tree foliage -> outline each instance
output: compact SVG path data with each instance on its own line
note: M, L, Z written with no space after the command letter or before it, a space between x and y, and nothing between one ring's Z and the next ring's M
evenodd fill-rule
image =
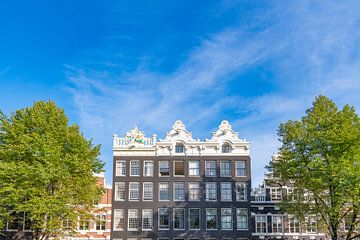
M288 213L294 214L303 219L307 216L316 216L320 227L330 235L332 239L352 239L359 235L360 203L360 120L353 107L346 105L339 111L334 102L324 96L318 96L315 100L312 107L306 111L306 115L299 121L289 121L280 125L278 135L282 145L279 150L279 157L268 166L278 178L279 183L291 182L297 190L283 202L283 206ZM346 221L347 231L343 228Z
M64 111L51 101L46 102L40 101L29 107L19 110L7 117L3 113L0 119L0 218L10 222L15 220L15 216L25 215L36 239L46 239L50 237L60 237L73 232L79 216L87 215L94 204L98 202L101 196L103 189L96 184L97 179L93 174L102 171L103 163L98 159L100 146L95 146L81 134L78 125L70 125Z

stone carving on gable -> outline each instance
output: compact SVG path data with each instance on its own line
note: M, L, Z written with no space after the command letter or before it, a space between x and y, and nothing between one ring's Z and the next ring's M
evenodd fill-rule
M177 119L173 125L172 129L166 135L165 139L159 141L164 142L172 142L180 140L186 142L195 142L196 140L192 138L192 133L187 131L182 121L178 120Z
M243 141L239 139L238 134L237 132L233 131L231 126L227 120L223 120L220 125L218 130L217 131L212 133L212 137L210 140L206 140L206 141L213 142L220 142L226 140L233 142L236 142Z
M128 132L127 131L126 138L126 143L129 144L144 144L145 142L145 137L144 132L141 131L136 127Z

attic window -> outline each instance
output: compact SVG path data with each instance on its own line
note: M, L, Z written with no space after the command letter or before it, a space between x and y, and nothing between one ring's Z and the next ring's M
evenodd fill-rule
M184 151L184 145L182 144L176 144L175 149L175 153L183 153Z
M230 153L231 152L231 148L229 144L223 144L222 147L222 153Z

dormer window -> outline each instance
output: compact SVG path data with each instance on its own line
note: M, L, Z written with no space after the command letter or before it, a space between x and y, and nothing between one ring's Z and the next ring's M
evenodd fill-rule
M222 153L230 153L231 152L231 148L229 144L223 144L222 147Z
M182 144L176 144L175 149L175 153L183 153L184 151L184 145Z

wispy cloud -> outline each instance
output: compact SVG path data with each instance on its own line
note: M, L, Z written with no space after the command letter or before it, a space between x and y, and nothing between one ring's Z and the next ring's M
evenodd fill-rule
M269 161L271 153L276 152L277 143L276 128L280 122L299 117L311 104L314 97L319 94L327 94L340 104L351 103L359 108L360 97L359 90L360 86L359 49L357 44L360 40L359 23L360 18L355 9L358 2L335 2L317 3L303 1L271 6L266 13L258 16L260 23L269 22L257 30L246 25L235 25L204 39L200 45L190 51L186 59L173 71L169 73L159 72L140 63L136 71L116 73L109 71L101 71L91 68L67 66L67 73L72 85L71 90L79 114L80 124L98 142L104 143L103 157L111 164L111 134L116 133L123 133L133 126L138 125L149 134L153 132L162 133L169 129L174 120L181 119L193 130L205 137L222 119L229 116L223 110L241 113L239 119L233 123L235 129L239 130L241 135L250 139L252 143L253 179L255 183L259 183L264 171L263 166ZM274 91L258 96L242 96L233 92L229 95L229 91L240 73L244 73L260 65L266 65L272 72L272 84L277 86ZM239 78L234 84L250 84ZM117 66L117 61L109 64Z

